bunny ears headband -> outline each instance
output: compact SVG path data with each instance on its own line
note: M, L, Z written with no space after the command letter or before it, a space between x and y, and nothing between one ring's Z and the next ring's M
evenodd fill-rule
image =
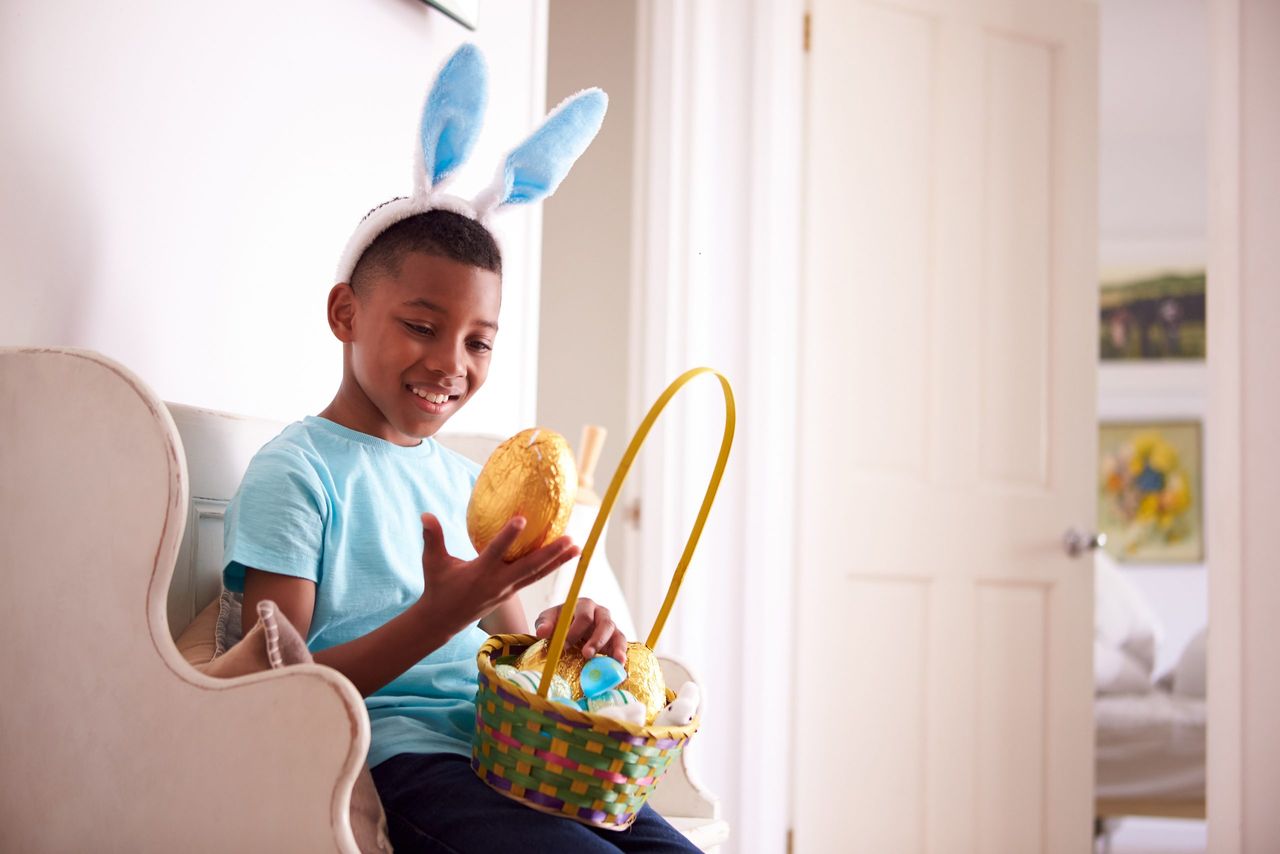
M607 106L607 95L598 88L584 90L560 103L528 138L509 153L498 168L494 181L470 201L443 193L443 189L470 154L481 125L487 98L487 70L482 56L474 45L464 44L445 62L423 106L415 164L413 195L399 198L377 207L364 217L347 243L337 270L337 282L348 282L359 258L373 241L391 225L416 214L435 209L446 209L486 224L490 215L509 206L537 202L551 195L599 131Z

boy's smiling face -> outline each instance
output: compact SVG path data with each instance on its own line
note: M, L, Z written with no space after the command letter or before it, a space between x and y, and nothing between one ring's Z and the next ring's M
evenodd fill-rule
M496 335L501 296L500 274L438 255L410 251L405 253L397 270L379 273L363 284L358 296L347 283L335 286L329 297L329 321L335 335L344 342L344 376L337 397L321 415L347 427L402 445L414 445L437 431L485 382Z

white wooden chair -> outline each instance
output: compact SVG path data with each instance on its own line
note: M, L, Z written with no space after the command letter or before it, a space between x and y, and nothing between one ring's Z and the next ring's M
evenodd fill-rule
M352 785L368 748L369 722L359 693L340 673L320 665L301 665L222 681L207 677L185 664L171 639L220 591L222 515L253 453L280 430L281 424L176 405L166 406L129 370L92 352L56 349L0 349L0 547L7 594L0 601L0 757L0 850L53 851L96 849L147 851L356 851L348 816ZM650 802L703 850L714 850L729 833L715 799L699 786L682 758ZM459 452L485 456L494 440L471 436L448 440ZM688 674L676 661L662 661L669 683L679 684Z

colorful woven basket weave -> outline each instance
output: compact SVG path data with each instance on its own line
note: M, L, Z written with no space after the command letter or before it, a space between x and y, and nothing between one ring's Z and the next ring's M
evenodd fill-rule
M528 635L497 635L489 638L478 653L477 725L472 744L472 766L479 777L497 791L540 811L561 815L589 825L612 830L626 830L701 721L697 718L682 728L634 725L551 701L547 695L565 640L589 561L634 458L652 426L673 395L691 379L706 372L718 378L725 396L726 415L723 439L708 488L665 599L645 645L653 651L671 609L722 479L733 437L736 418L732 390L726 378L710 368L695 368L681 375L659 397L632 438L602 500L599 513L579 559L577 570L550 642L542 683L536 693L498 677L495 666L510 662L537 639ZM674 699L674 692L667 690L667 701Z

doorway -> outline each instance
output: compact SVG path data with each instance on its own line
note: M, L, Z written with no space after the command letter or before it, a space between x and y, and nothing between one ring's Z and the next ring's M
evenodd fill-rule
M1206 723L1205 631L1209 614L1204 542L1204 440L1208 408L1205 296L1208 238L1208 0L1104 0L1099 5L1099 207L1098 527L1109 539L1096 558L1095 611L1095 791L1099 824L1098 850L1118 854L1168 854L1205 850Z

